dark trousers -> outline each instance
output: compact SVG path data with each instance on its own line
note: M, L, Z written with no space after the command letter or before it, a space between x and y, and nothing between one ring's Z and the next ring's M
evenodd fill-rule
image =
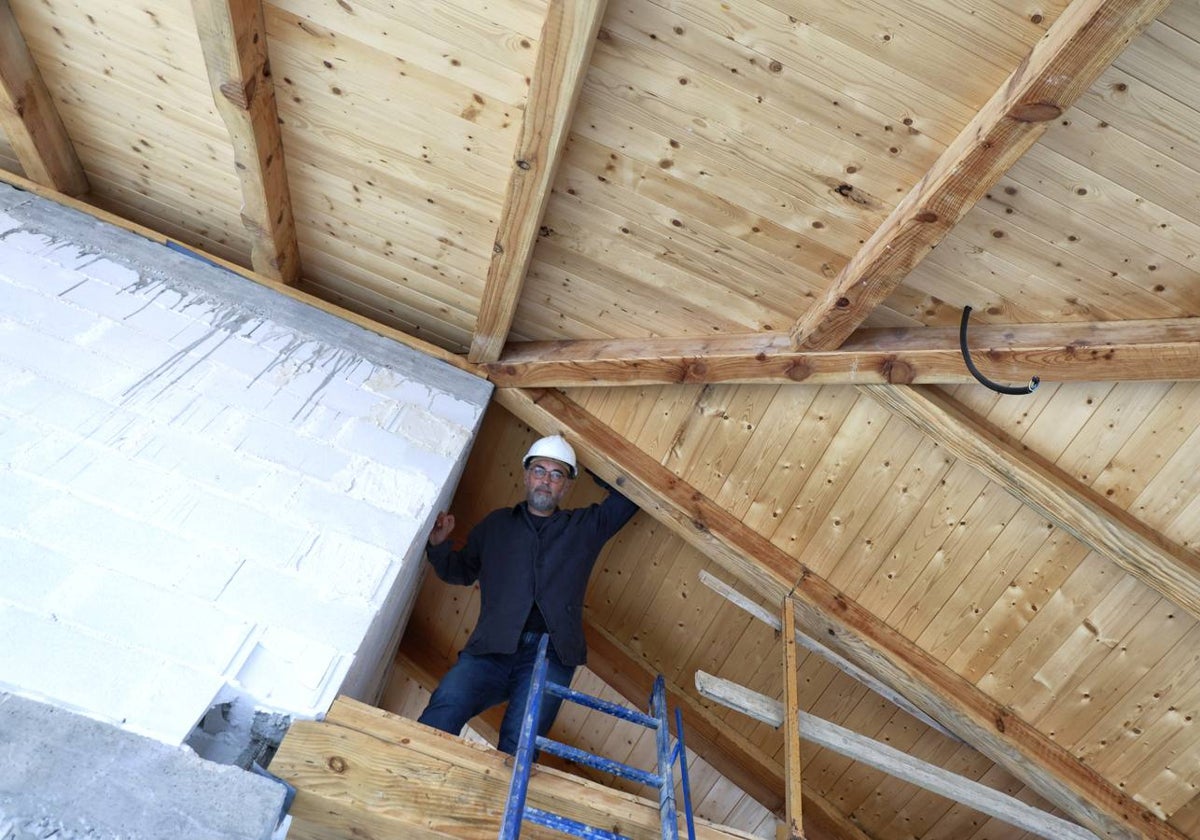
M511 654L472 655L464 651L437 687L418 721L457 736L471 718L506 700L509 704L500 728L498 750L514 755L517 747L540 637L539 633L522 633L517 651ZM560 662L551 643L547 657L547 680L562 685L569 685L575 669ZM561 704L561 698L543 694L537 732L543 736L549 731Z

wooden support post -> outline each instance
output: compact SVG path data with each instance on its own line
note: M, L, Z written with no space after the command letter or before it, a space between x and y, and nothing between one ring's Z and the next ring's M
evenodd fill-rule
M790 594L784 597L782 606L784 689L785 716L784 723L785 775L786 781L786 823L788 840L803 840L801 766L800 754L798 662L794 603Z

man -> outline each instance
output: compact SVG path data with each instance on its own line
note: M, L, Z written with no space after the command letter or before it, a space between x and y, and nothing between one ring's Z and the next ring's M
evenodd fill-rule
M478 622L458 660L438 686L418 721L457 735L470 718L506 700L509 704L501 726L498 749L515 755L540 635L549 632L548 680L568 686L575 668L587 659L582 624L582 607L590 572L603 545L634 515L638 507L593 475L594 480L609 492L601 503L568 511L558 508L577 475L575 451L560 435L536 440L523 459L526 500L513 507L493 511L471 530L464 548L455 551L447 540L456 523L452 514L440 513L428 540L427 557L440 578L449 583L469 585L479 580L481 604ZM537 734L545 736L556 715L562 699L545 695L540 712Z

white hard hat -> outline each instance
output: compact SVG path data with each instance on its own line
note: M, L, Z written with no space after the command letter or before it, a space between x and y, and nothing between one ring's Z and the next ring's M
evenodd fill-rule
M532 460L539 457L553 459L568 466L569 478L574 479L577 475L577 468L575 452L569 443L561 435L544 437L534 442L522 460L523 468L527 468Z

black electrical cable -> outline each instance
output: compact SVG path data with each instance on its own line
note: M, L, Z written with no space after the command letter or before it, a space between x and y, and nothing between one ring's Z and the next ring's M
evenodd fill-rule
M960 327L959 337L960 347L965 364L969 371L979 382L995 392L1008 395L1022 395L1031 393L1038 387L1040 380L1038 376L1033 376L1028 386L1008 386L993 382L982 374L972 361L967 344L967 329L971 306L964 306Z

